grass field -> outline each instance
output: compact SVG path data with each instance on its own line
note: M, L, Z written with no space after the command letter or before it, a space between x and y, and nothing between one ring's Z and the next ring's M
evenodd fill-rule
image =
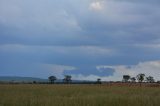
M96 85L0 85L0 106L160 106L160 88L156 87L129 87L125 86L121 87L116 86Z

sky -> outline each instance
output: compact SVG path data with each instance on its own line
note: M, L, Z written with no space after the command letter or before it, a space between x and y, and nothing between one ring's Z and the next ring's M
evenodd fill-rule
M160 80L160 4L160 0L0 0L0 76L24 76L46 78L51 75L57 76L57 78L62 78L66 75L72 75L72 79L83 80L96 80L98 77L105 81L121 81L123 75L129 75L133 77L140 73L143 73L147 76L153 76L156 80Z

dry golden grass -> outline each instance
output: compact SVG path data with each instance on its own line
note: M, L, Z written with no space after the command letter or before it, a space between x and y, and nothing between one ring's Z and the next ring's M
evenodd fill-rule
M137 87L117 86L96 85L0 85L0 106L160 106L160 88L158 87L141 87L135 86Z

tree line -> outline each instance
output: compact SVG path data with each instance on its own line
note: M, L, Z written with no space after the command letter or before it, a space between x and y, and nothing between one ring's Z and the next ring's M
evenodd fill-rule
M143 82L154 83L155 82L154 77L150 76L146 76L145 74L141 73L139 74L135 77L131 77L130 75L123 75L123 76L122 82L136 82L137 81L141 83Z
M122 82L128 83L129 82L135 83L136 82L142 83L143 82L154 83L155 82L154 77L150 76L146 76L145 74L141 73L139 74L135 77L131 77L130 75L123 75ZM63 81L63 83L70 84L68 83L72 83L72 76L70 75L65 75ZM57 77L55 76L52 76L48 77L49 82L52 84L54 84L57 79ZM98 78L95 83L97 84L101 84L102 83L101 78Z
M71 80L72 76L70 75L65 75L64 80L63 78L63 82L68 84L72 82L72 78ZM52 76L48 77L48 78L51 84L54 84L57 79L55 76Z
M140 86L143 82L148 83L155 83L155 81L154 77L150 76L146 76L145 74L141 73L139 74L134 77L133 77L129 75L122 75L122 80L120 81L101 81L101 78L97 78L97 80L96 81L78 80L72 80L72 76L70 75L65 75L63 79L57 79L57 77L55 76L49 76L48 78L48 82L47 80L43 81L18 81L10 80L12 81L0 81L0 84L22 84L20 83L25 84L55 84L53 83L60 84L103 84L101 83L106 84L104 83L108 84L106 83L110 84L119 83L134 83L139 82L140 84ZM157 81L158 84L160 84L160 81Z
M72 76L70 75L65 75L63 81L64 84L68 84L72 83ZM48 79L50 83L50 84L54 84L57 79L57 77L55 76L49 76ZM102 82L100 78L99 77L95 83L97 84L101 84Z

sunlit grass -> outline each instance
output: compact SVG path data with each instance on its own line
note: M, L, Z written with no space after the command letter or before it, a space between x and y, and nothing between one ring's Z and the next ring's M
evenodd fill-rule
M119 87L115 86L97 85L0 85L0 106L159 106L160 102L160 88L152 87Z

